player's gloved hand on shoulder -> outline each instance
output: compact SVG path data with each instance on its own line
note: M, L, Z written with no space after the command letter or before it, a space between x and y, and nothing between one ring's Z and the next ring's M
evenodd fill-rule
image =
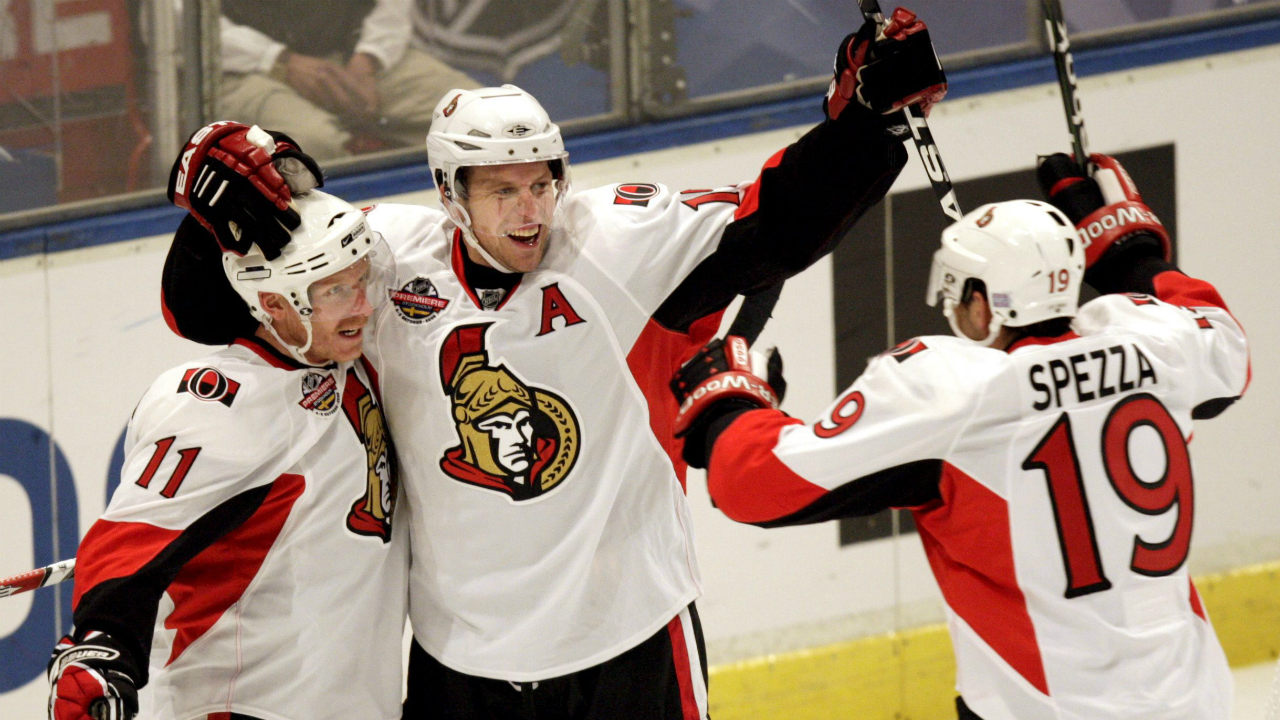
M824 111L833 121L843 115L851 105L857 105L878 114L890 114L912 104L918 105L926 116L933 104L943 99L947 90L947 81L929 36L927 26L908 10L897 8L879 28L869 20L855 33L848 36L841 42L835 59L834 76L824 99Z
M1065 214L1075 225L1085 249L1086 265L1086 281L1100 289L1099 278L1117 271L1115 266L1132 264L1136 259L1157 256L1167 261L1171 258L1171 244L1169 234L1158 218L1145 203L1131 178L1120 163L1113 157L1095 153L1089 156L1096 170L1090 178L1068 154L1059 153L1039 158L1037 178L1046 199Z
M135 665L122 645L105 633L90 630L78 641L74 635L64 636L55 647L47 671L50 684L49 720L132 720L139 710L136 679L140 676Z
M669 385L679 405L673 429L675 436L685 438L684 459L693 467L705 467L707 458L707 435L714 421L730 413L744 409L777 408L785 395L786 383L782 373L782 357L775 347L767 354L750 349L744 337L732 336L713 340L676 372Z
M170 201L189 212L216 237L224 249L243 255L255 243L269 259L274 259L290 238L290 232L301 224L298 213L290 204L293 195L323 185L323 177L318 164L284 133L269 133L257 127L228 121L209 124L192 135L173 166L167 190Z

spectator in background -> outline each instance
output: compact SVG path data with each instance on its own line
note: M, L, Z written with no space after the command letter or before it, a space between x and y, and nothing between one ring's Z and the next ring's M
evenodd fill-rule
M409 0L222 0L221 37L222 78L218 114L287 132L319 160L330 160L355 153L390 146L416 146L424 142L435 103L447 89L477 87L476 81L420 50L409 47L411 28Z

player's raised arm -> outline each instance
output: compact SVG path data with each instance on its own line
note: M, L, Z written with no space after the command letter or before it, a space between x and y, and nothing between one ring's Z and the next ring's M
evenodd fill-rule
M1132 178L1115 157L1095 153L1090 157L1098 172L1088 178L1068 156L1060 153L1042 158L1036 174L1046 197L1075 223L1081 240L1086 245L1086 281L1105 294L1129 293L1153 296L1158 304L1140 298L1092 305L1076 321L1090 327L1112 323L1131 324L1139 331L1160 335L1174 333L1184 340L1177 345L1186 349L1197 379L1195 419L1215 417L1243 394L1251 375L1248 346L1244 332L1216 288L1210 282L1188 276L1171 262L1171 243L1168 231L1143 200Z
M682 405L675 431L685 437L685 459L691 466L708 468L708 487L714 503L731 519L767 527L803 524L874 513L892 506L915 507L937 499L943 458L978 397L964 377L978 368L959 370L946 357L932 351L933 342L914 339L874 359L866 372L809 426L776 409L769 392L782 379L780 366L765 374L757 367L734 366L733 355L714 343L684 366L671 385Z
M908 159L902 143L907 134L900 109L908 104L927 109L945 95L946 83L923 21L900 9L880 32L870 23L846 37L838 47L831 89L823 103L823 120L796 141L769 157L755 181L714 188L679 189L643 183L624 183L583 193L577 208L584 227L602 226L619 241L593 250L644 305L662 304L655 317L665 327L682 330L697 319L724 307L738 294L759 291L800 272L828 253L859 217L884 197ZM648 238L643 245L634 241L635 235Z

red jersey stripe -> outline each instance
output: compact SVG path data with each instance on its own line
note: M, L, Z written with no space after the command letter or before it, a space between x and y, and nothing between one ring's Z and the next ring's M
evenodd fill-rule
M734 215L735 221L740 220L755 212L759 205L759 196L761 180L758 176L755 181L747 187L742 200ZM762 168L762 171L779 165L785 152L785 148L778 151L768 159Z
M913 512L925 551L948 606L974 630L1005 662L1042 693L1049 694L1045 672L1034 627L1016 576L1007 502L995 493L949 463L944 463L940 487L942 501ZM972 518L983 518L983 523L973 523Z
M249 519L206 549L185 565L167 589L176 607L165 620L165 628L176 631L170 656L166 664L171 664L197 639L203 635L240 597L259 571L266 556L273 546L296 501L305 489L305 479L302 475L284 474L274 481L265 499Z
M183 531L163 528L143 523L100 520L94 524L81 542L76 555L77 563L72 603L73 608L77 607L83 595L88 591L106 581L130 576L137 572L179 536Z
M1188 577L1189 587L1189 602L1194 613L1207 622L1208 619L1199 595L1193 581Z
M692 671L687 642L679 614L668 623L667 627L670 638L673 660L680 692L680 697L683 720L700 720L700 713L694 693Z
M778 410L754 410L743 414L731 423L716 441L708 470L708 489L718 508L733 520L745 523L761 523L788 516L813 504L830 492L795 473L773 453L782 428L803 423ZM752 482L742 482L741 478L753 478Z
M724 311L719 311L693 322L687 334L671 330L650 319L628 353L627 362L632 375L647 400L651 430L670 458L683 488L685 482L686 466L682 458L683 441L675 439L672 434L678 405L668 385L676 370L712 338L719 327Z

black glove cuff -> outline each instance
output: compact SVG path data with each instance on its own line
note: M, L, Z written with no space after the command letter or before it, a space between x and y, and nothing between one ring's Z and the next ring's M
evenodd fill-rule
M689 466L702 469L706 468L715 442L721 433L739 416L751 410L759 410L759 406L749 401L737 398L730 398L709 406L697 419L684 437L685 444L681 455Z
M1085 274L1085 281L1101 293L1134 293L1155 294L1154 278L1161 273L1178 268L1163 258L1163 246L1159 239L1147 233L1138 233L1116 242Z

